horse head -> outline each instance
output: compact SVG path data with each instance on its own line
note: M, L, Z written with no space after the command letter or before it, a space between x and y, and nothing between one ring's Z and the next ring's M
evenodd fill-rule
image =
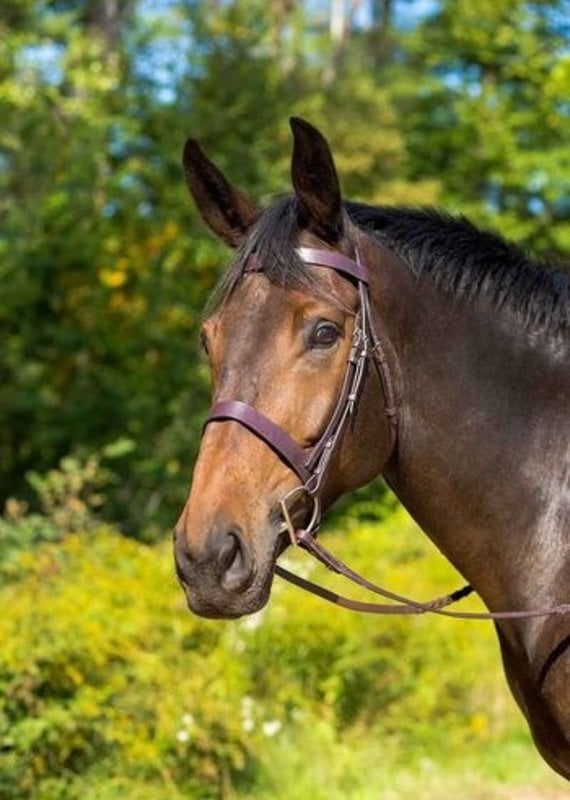
M193 139L187 142L183 160L188 186L202 215L211 230L235 251L234 261L222 283L222 300L202 328L202 341L211 368L213 409L242 408L242 415L215 413L206 427L194 471L190 495L175 530L176 569L192 610L205 616L232 617L257 611L268 599L276 560L289 542L280 501L287 496L293 497L289 513L301 526L317 505L326 509L339 495L366 483L380 472L392 449L391 423L379 410L380 379L363 363L362 387L334 442L334 450L315 492L295 492L311 475L304 475L302 464L328 445L323 437L338 411L338 401L347 383L347 364L354 352L355 321L363 314L359 279L341 270L343 256L349 270L362 234L350 221L343 207L337 174L328 144L319 132L303 120L293 119L292 195L262 210L232 185ZM302 257L305 253L333 254L341 268L320 269ZM260 427L271 431L265 438ZM287 459L287 446L294 455Z

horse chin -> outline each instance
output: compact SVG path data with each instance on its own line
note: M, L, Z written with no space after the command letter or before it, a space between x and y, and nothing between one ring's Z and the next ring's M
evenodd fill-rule
M265 606L269 598L273 574L271 569L267 580L262 581L260 586L256 580L245 592L238 594L229 593L222 590L211 592L206 595L192 589L184 588L188 607L194 614L211 619L234 619L255 613Z
M188 607L193 613L204 618L225 620L230 619L235 619L255 613L265 606L269 597L269 590L255 593L251 591L243 595L229 597L221 592L219 596L205 597L193 592L186 592L186 596Z

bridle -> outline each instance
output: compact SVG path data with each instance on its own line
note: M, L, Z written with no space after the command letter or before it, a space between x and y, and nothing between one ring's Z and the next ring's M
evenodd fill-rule
M215 403L205 424L222 420L236 420L265 442L297 476L302 483L287 494L281 502L286 522L291 522L286 502L303 493L308 497L312 509L311 518L302 531L305 536L316 536L321 520L319 493L326 478L331 460L339 445L348 421L354 414L364 382L367 362L372 355L381 381L385 402L384 414L388 417L392 449L396 440L396 416L397 412L394 386L387 364L385 353L373 326L368 285L368 274L357 252L355 261L335 251L309 248L297 248L297 255L307 264L331 269L357 282L359 297L359 308L355 318L350 351L339 396L326 428L318 441L310 450L300 447L285 431L256 409L242 401L226 400ZM245 271L260 272L263 268L255 257L249 261ZM289 532L293 543L297 544L297 537L288 523Z
M363 385L368 361L371 357L377 369L384 397L384 413L388 420L391 452L396 442L397 409L394 385L382 343L373 326L368 283L368 273L355 248L355 260L335 251L310 248L297 248L297 255L305 264L332 269L343 276L356 282L359 296L359 306L354 323L351 346L338 399L323 433L315 445L309 450L300 447L286 432L258 410L241 401L225 400L216 403L211 410L206 422L230 420L237 421L265 442L297 476L301 483L286 494L279 502L292 544L300 544L310 550L320 527L321 513L319 494L328 473L331 461L339 445L348 422L355 412ZM288 506L296 497L302 495L308 498L311 511L308 521L301 531L294 528ZM254 255L247 263L246 272L261 272L264 268ZM288 575L282 568L278 568L279 574Z
M388 604L364 602L346 598L276 565L276 574L293 584L339 606L366 613L400 615L413 615L429 613L464 619L517 619L570 613L570 604L523 611L477 612L453 612L444 608L474 591L469 584L452 593L428 602L414 601L376 585L354 571L316 540L322 518L319 496L334 454L337 450L349 421L355 414L366 376L368 362L372 361L378 375L384 399L384 414L388 421L391 453L397 441L398 404L395 386L384 345L376 331L371 310L368 271L355 246L354 259L332 250L299 247L296 252L300 259L308 265L331 269L356 283L359 297L359 307L355 318L350 351L340 394L330 419L319 441L309 450L301 447L281 428L266 416L248 404L237 400L222 400L213 405L205 424L231 420L239 423L268 445L298 477L301 483L286 494L280 502L283 518L292 543L305 549L330 569L372 592L392 601ZM310 514L307 524L301 529L295 528L290 511L290 503L298 496L308 497ZM245 268L245 272L261 272L264 268L254 254Z

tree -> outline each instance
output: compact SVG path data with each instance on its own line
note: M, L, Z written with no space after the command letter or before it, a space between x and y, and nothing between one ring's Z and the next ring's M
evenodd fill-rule
M565 0L542 0L536 3L525 0L488 0L475 6L467 0L445 0L413 36L412 45L418 70L422 65L434 78L425 81L415 96L412 113L404 116L414 166L410 176L431 174L441 176L445 203L468 212L483 222L499 225L505 234L546 253L562 253L570 251L570 159L570 124L567 100L570 83L570 65L565 36Z
M198 351L198 330L208 295L230 257L210 236L187 197L179 160L185 136L195 135L232 179L260 201L289 187L290 162L289 115L304 116L323 129L332 142L346 196L372 203L446 204L546 252L570 247L568 220L568 110L569 58L563 46L563 1L486 0L475 9L467 0L440 0L429 17L411 27L401 23L402 10L413 11L411 0L369 2L366 23L354 2L342 4L342 58L330 33L330 15L320 7L283 0L238 0L205 4L192 0L126 0L27 0L3 3L0 13L0 220L0 324L2 343L0 350L0 503L11 495L27 495L26 472L53 468L63 456L106 451L122 455L112 464L116 481L107 487L105 513L135 535L152 535L173 521L186 495L188 475L208 403L208 376Z

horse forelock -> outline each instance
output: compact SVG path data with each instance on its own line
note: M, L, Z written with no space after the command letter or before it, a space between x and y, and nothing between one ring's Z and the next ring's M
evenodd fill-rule
M232 262L215 289L209 305L210 308L222 305L229 299L247 271L250 260L254 255L261 265L264 275L274 284L283 287L302 290L312 293L318 290L317 279L313 270L299 258L296 250L301 229L298 222L298 204L294 196L286 196L276 200L263 212L238 249Z

